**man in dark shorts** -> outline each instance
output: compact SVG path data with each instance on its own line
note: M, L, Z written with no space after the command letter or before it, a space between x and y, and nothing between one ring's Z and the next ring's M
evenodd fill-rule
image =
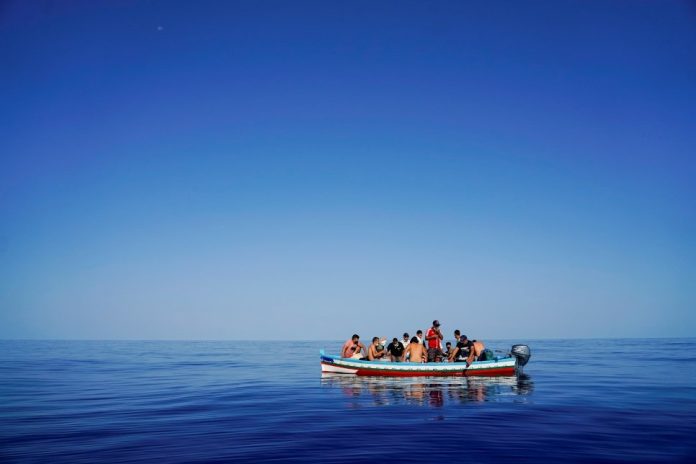
M387 350L390 356L392 362L403 362L403 356L405 349L404 345L395 337L394 337L392 342L388 345Z
M434 362L442 360L441 340L444 338L440 330L440 324L438 320L434 320L431 328L427 331L426 335L428 358L428 362Z

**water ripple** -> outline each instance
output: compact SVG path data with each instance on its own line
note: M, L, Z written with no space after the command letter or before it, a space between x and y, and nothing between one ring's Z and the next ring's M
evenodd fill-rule
M341 342L302 342L274 343L272 351L262 342L0 342L0 461L5 462L234 462L371 462L384 459L407 461L464 459L469 462L688 462L696 452L696 375L693 368L696 339L674 339L649 346L634 340L530 340L533 356L523 375L505 378L414 378L398 379L319 375L318 348L336 352ZM513 341L490 342L494 349L507 350ZM601 357L587 352L589 346L601 347Z

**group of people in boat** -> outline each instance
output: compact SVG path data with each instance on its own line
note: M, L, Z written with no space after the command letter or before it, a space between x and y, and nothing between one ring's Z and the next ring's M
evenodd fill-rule
M341 352L341 357L346 358L375 361L406 362L424 363L429 362L466 362L467 366L477 360L486 360L490 355L490 351L485 349L483 342L476 340L470 340L458 329L454 331L454 344L448 341L443 345L444 338L439 320L434 320L431 327L423 338L423 330L418 330L415 336L411 337L405 332L401 340L396 337L386 346L386 337L373 337L371 344L367 347L361 342L358 334L354 334L343 346Z

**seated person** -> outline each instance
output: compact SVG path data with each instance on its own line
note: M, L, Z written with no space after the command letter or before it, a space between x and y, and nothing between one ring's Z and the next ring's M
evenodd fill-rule
M384 348L384 346L380 344L380 337L373 337L372 343L368 349L368 360L373 361L375 360L386 361L388 360L387 356L387 352Z
M354 334L351 339L345 342L341 351L341 357L345 358L362 359L367 355L367 350L365 346L359 340L359 335Z
M449 356L452 350L452 343L448 341L445 345L446 348L443 354L445 358L449 358Z
M413 337L410 342L404 353L404 357L409 356L411 362L422 363L426 362L427 358L427 351L424 345L419 341L417 337Z
M395 337L394 337L391 343L388 345L387 350L390 356L391 362L404 362L403 356L405 348L401 342Z

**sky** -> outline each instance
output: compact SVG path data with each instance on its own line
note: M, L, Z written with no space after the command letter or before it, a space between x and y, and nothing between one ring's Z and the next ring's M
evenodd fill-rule
M364 338L425 330L436 317L447 335L457 328L475 339L505 339L696 336L696 4L682 1L553 1L526 2L366 1L337 2L236 1L0 2L0 339L186 339L339 340L357 332Z

